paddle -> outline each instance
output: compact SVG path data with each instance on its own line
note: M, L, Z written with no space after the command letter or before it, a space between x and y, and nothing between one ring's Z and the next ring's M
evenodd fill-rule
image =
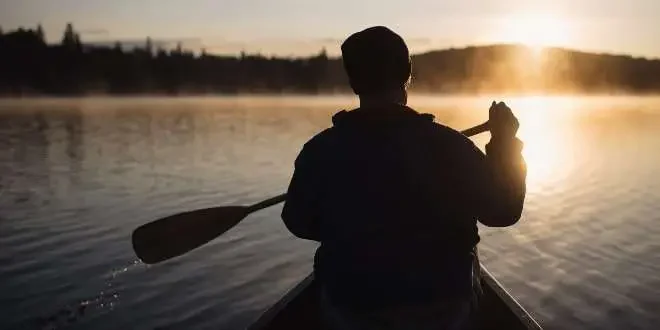
M286 193L249 206L230 206L201 209L177 214L142 225L133 232L132 239L133 247L137 255L144 263L153 264L161 262L184 254L207 243L235 226L247 216L254 212L282 202L286 199ZM487 122L463 131L463 135L472 136L489 130Z

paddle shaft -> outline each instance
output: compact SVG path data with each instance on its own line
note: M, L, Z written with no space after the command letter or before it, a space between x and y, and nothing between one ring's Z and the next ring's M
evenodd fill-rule
M280 203L286 201L286 193L285 193L248 206L246 211L248 214ZM462 134L469 137L485 132L489 130L488 122L486 122L481 124L465 130L461 131Z

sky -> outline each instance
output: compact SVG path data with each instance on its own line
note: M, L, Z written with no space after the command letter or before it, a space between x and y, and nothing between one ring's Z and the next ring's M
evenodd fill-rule
M523 43L534 47L555 46L588 51L627 54L660 59L660 0L462 0L454 1L432 0L333 0L327 1L305 0L0 0L0 25L5 32L21 26L32 27L39 23L43 24L48 41L59 42L66 22L72 22L75 29L81 32L83 41L142 40L149 36L155 40L182 41L186 47L195 49L206 48L209 53L235 54L241 51L271 55L300 56L318 53L324 46L331 55L338 55L340 43L352 33L373 25L385 25L402 35L414 53L444 48L503 43Z

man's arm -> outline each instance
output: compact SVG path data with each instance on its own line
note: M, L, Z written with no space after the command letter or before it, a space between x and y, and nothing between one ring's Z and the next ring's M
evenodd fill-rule
M515 224L520 218L522 212L526 191L526 165L521 153L522 149L522 142L516 138L503 140L492 139L486 147L486 155L477 150L480 155L477 158L476 171L472 188L476 198L476 209L479 222L487 226L496 227L505 227Z
M519 125L517 120L509 108L503 103L498 104L494 102L490 109L489 124L491 128L491 140L486 146L486 152L485 156L473 143L467 166L470 170L466 173L468 177L467 193L471 195L471 203L474 207L478 221L487 226L496 227L505 227L515 224L520 218L522 212L526 191L526 165L522 155L523 143L515 137Z
M300 238L311 240L320 241L318 221L319 203L319 183L322 173L315 173L314 163L315 163L308 144L305 145L295 161L295 170L287 192L287 198L285 202L281 216L286 226L292 234Z

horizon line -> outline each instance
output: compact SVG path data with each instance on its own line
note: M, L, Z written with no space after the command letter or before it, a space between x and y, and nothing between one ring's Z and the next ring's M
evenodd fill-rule
M603 56L626 57L654 61L660 61L660 56L652 56L638 55L631 53L600 50L596 50L580 49L567 46L532 46L522 43L477 43L458 46L452 46L433 48L409 54L412 57L424 55L436 52L465 50L473 48L510 47L526 48L532 51L537 51L558 50L562 51ZM324 46L320 47L318 51L305 54L281 54L269 53L261 50L253 51L243 50L236 52L216 52L210 51L215 47L195 47L187 48L184 41L198 41L202 38L174 38L172 39L152 39L153 45L163 44L174 45L164 49L169 50L175 49L178 43L183 44L183 50L199 53L204 49L207 55L221 57L225 56L232 57L240 57L243 52L247 56L257 56L277 58L303 59L318 56L323 51L327 52L328 48ZM144 40L134 39L83 42L83 45L94 45L102 47L109 47L117 43L124 45L130 45L129 49L135 49L145 45L146 37ZM341 59L341 54L336 55L327 55L331 59ZM46 43L49 45L58 45L58 43Z

